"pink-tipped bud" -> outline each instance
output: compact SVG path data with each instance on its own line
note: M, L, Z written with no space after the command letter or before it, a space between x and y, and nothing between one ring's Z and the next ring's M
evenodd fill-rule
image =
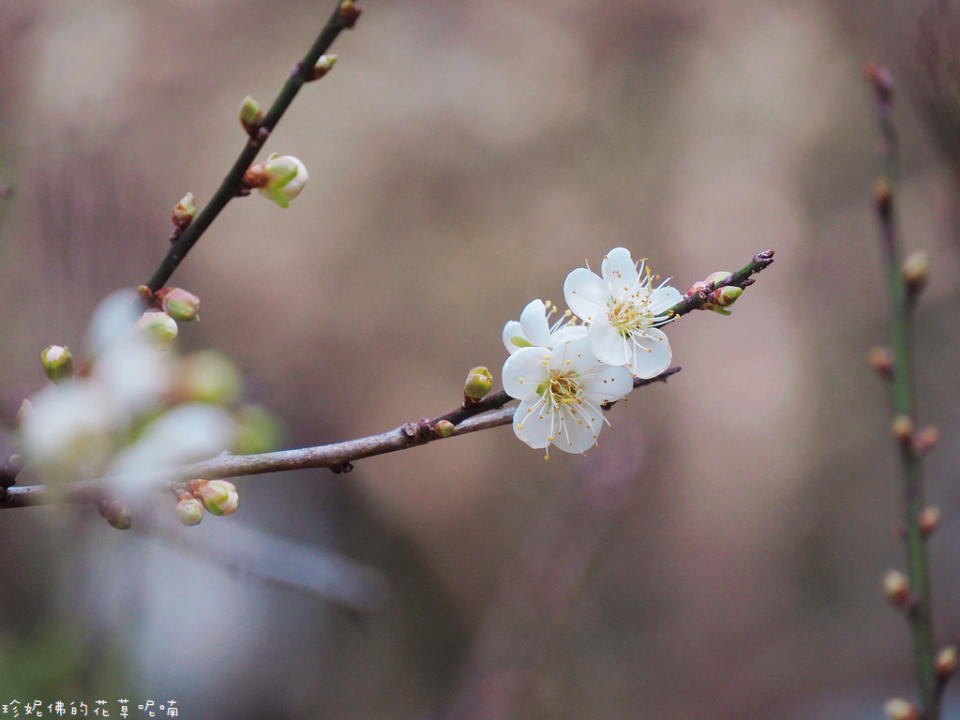
M238 493L236 487L230 482L223 480L198 480L191 483L194 495L202 501L207 511L216 516L233 514L238 508Z
M922 509L919 515L918 522L921 532L924 537L929 537L935 532L939 525L941 513L938 507L930 505Z
M438 437L443 438L449 437L453 434L455 427L453 423L448 420L439 420L434 426L434 432Z
M264 116L263 112L258 103L252 96L247 96L241 102L238 109L238 116L241 123L248 134L253 135L259 128L263 120Z
M928 255L922 251L914 251L908 255L903 264L902 269L902 276L907 289L910 295L914 297L919 294L926 284L929 276L930 262Z
M184 493L184 496L179 499L175 507L175 512L179 521L185 526L193 526L197 525L202 521L204 513L204 505L201 500Z
M945 646L938 651L935 660L935 666L938 676L943 680L947 679L956 671L958 664L958 650L956 646Z
M887 701L884 706L884 712L888 720L919 720L920 717L919 712L913 704L902 698L894 698Z
M912 601L909 579L901 572L897 570L890 570L885 574L883 582L884 594L888 602L894 607L902 609L908 608Z
M351 0L341 0L339 7L339 16L345 28L352 28L362 12L360 8Z
M892 378L894 366L894 358L892 353L889 349L881 347L873 347L868 354L868 364L881 378L886 379Z
M190 322L199 319L199 313L200 301L198 297L181 288L171 288L162 294L162 307L165 313L178 322ZM160 291L156 295L160 297Z
M918 431L913 440L913 449L915 454L919 457L924 455L929 452L937 445L940 435L940 431L938 427L934 426L926 426Z
M489 393L492 387L492 376L489 370L483 366L479 366L471 369L468 373L464 386L464 394L465 400L469 403L474 403L478 402Z
M911 445L913 436L915 428L913 420L909 416L902 414L898 414L894 418L891 424L891 433L895 440L902 445Z
M127 506L120 502L115 500L103 500L98 503L98 512L112 527L123 530L130 529L132 525L132 515L130 510Z
M172 222L181 231L185 229L191 222L196 215L197 209L194 196L191 192L187 192L175 207L172 212Z
M338 56L334 53L329 55L321 55L314 67L313 80L317 80L323 77L331 71L337 60Z
M170 343L178 335L178 328L175 320L162 311L146 311L140 318L135 325L136 329L142 332L148 337L161 345Z
M715 305L721 307L726 307L731 305L739 298L743 291L742 288L735 286L723 286L710 294L711 302Z
M887 217L890 213L893 201L893 189L890 183L884 178L879 178L874 183L872 189L873 202L878 213L881 217Z
M41 358L42 366L46 375L52 382L57 383L68 380L74 376L74 365L72 356L69 350L66 346L50 345L41 352Z

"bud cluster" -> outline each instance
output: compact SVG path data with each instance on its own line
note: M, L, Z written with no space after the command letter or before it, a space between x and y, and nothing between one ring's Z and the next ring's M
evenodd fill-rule
M731 276L731 272L723 271L716 271L707 276L704 280L695 282L687 291L687 297L698 293L705 292L711 288L707 294L707 302L699 307L701 309L710 310L726 316L732 314L726 308L732 305L739 298L743 291L742 287L730 285L715 286L715 283L725 280Z
M193 526L199 524L202 520L205 510L213 515L220 516L233 514L238 509L238 491L232 483L224 480L213 480L198 479L188 482L186 488L178 491L177 496L178 500L174 510L180 522L186 526Z

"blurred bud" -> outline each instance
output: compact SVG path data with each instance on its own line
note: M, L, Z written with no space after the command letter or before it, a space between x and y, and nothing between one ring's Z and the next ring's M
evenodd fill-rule
M190 192L187 192L175 207L172 212L172 221L175 226L181 230L183 230L188 226L195 216L197 212L194 195Z
M321 55L314 67L313 81L314 80L320 79L332 70L337 60L338 56L334 54L329 55Z
M929 270L930 262L927 253L920 251L914 251L908 255L903 264L902 269L902 276L907 289L912 297L916 297L926 284L929 274Z
M453 423L448 420L439 420L434 426L434 432L438 437L443 438L449 437L454 431L455 427Z
M253 97L248 95L242 101L238 109L238 114L240 122L248 134L254 134L259 128L264 116L262 110L257 102Z
M894 417L891 426L891 432L895 440L901 444L909 444L912 440L914 429L914 421L908 416L903 414L899 414Z
M189 495L189 493L184 493L175 506L175 510L178 520L185 526L193 526L197 525L202 521L204 513L204 504L198 499Z
M235 401L242 390L242 379L239 371L233 362L220 352L211 350L195 353L182 359L176 376L178 380L178 393L187 401L203 402L226 405Z
M238 508L238 493L236 487L230 482L223 480L198 480L191 483L195 488L194 493L203 503L207 511L216 516L233 514Z
M912 601L911 597L909 580L903 573L897 570L888 570L883 579L884 594L887 600L892 606L903 609L909 607Z
M255 164L249 168L244 176L243 182L246 187L259 189L260 194L270 199L282 208L288 208L290 200L297 197L305 185L309 177L307 170L301 161L297 158L289 155L283 156L272 153L264 164Z
M920 513L918 521L921 532L927 538L935 532L939 524L941 514L939 508L935 506L926 506Z
M98 503L98 512L112 527L123 530L130 529L132 525L132 515L129 508L121 502L114 500L103 500Z
M863 69L864 75L873 86L882 99L889 101L892 97L894 89L894 83L892 75L888 68L872 61L865 63Z
M198 297L181 288L171 288L162 294L162 308L170 317L179 322L190 322L199 319L199 311L200 301ZM160 291L156 294L160 298Z
M66 346L50 345L41 352L41 360L44 371L47 376L52 382L57 383L70 379L74 373L74 365L71 353Z
M889 349L881 347L873 347L868 354L868 363L872 369L878 373L884 379L889 379L892 377L894 365L894 358L892 353Z
M888 216L892 207L893 197L893 189L889 182L884 178L878 178L874 183L872 190L873 201L876 209L879 214L884 217Z
M34 416L36 412L32 403L30 400L25 398L18 409L16 417L18 425L23 426L28 420Z
M947 679L956 671L958 664L958 649L954 646L945 646L938 651L935 660L935 665L937 673L941 679Z
M235 437L232 451L237 454L252 454L272 451L280 447L283 434L283 429L281 423L274 415L260 407L251 405L243 408L238 417Z
M136 322L135 327L146 335L160 344L166 344L172 341L178 335L178 328L175 320L164 312L160 311L148 311L143 313L139 320Z
M918 711L911 703L904 699L900 698L894 698L887 701L884 706L884 710L885 714L889 720L919 720L920 716Z
M926 426L917 432L913 440L913 448L914 452L918 457L924 455L929 452L935 447L939 440L940 434L939 428L935 426Z
M349 28L353 27L362 11L352 0L341 0L339 7L339 15L344 27Z
M714 291L710 296L712 303L720 307L726 307L733 304L739 298L743 291L742 288L735 286L724 286Z
M466 400L471 403L479 402L492 389L492 376L489 370L483 366L479 366L471 369L468 373L464 387L464 395Z
M727 271L716 271L711 273L705 278L704 283L715 283L726 279L730 277L731 273Z

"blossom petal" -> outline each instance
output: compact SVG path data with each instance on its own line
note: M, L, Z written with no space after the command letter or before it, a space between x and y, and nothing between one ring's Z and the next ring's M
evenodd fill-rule
M568 338L562 343L558 343L554 350L554 354L550 363L550 368L557 370L572 370L581 375L595 372L599 362L592 351L588 336L579 338Z
M594 404L617 401L628 395L633 389L633 378L631 373L624 367L601 366L601 368L590 376L583 379L583 386L585 395L590 402Z
M547 365L550 360L551 354L549 349L538 347L520 348L506 359L502 371L502 382L504 390L512 397L522 399L532 395L536 395L537 386L546 380L547 374Z
M593 353L599 360L610 365L619 366L628 364L631 360L632 351L630 341L622 335L620 330L609 324L605 318L591 325L589 332L590 345Z
M586 323L594 322L597 318L605 313L606 305L610 295L608 287L599 276L585 268L577 268L570 272L564 282L564 291L565 301L572 311Z
M627 366L636 377L647 379L655 377L668 368L672 358L672 351L666 334L655 328L648 328L643 335L635 335L633 339L633 362Z
M560 450L569 453L582 453L596 445L598 435L603 422L602 412L599 407L589 407L583 403L562 406L558 411L560 419L559 430L553 440L553 444Z
M612 249L604 258L601 267L603 279L612 294L616 296L625 291L630 291L638 284L639 276L635 264L631 257L630 251L622 247Z
M570 324L556 330L551 337L551 347L557 347L563 343L572 340L576 340L582 338L586 338L588 334L588 330L585 325L577 324Z
M534 393L521 401L514 414L513 424L514 432L518 438L532 448L543 448L550 444L552 436L552 426L556 425L557 420L553 414L553 408L549 406L544 406L542 397Z
M546 315L546 307L542 300L536 299L526 305L520 316L520 323L524 336L534 345L544 347L550 347L550 333Z
M654 290L651 294L648 304L649 311L656 316L662 314L682 300L682 295L676 288L669 286L664 286Z
M506 323L503 329L502 337L503 343L509 354L512 354L522 347L526 347L531 344L524 335L519 322L515 320L511 320Z

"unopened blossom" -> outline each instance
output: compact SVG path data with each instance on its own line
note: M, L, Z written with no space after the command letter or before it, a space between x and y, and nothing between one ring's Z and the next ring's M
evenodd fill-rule
M285 208L289 207L289 203L300 194L309 177L305 165L296 157L287 155L280 156L273 152L261 168L267 182L257 188L262 195L269 198L280 207Z
M548 448L552 444L564 452L581 453L595 445L602 425L607 421L601 409L603 403L619 400L627 395L633 388L631 373L623 368L610 366L601 362L591 353L589 338L565 339L554 348L528 347L519 349L508 358L503 367L502 380L504 389L510 396L521 400L514 416L513 428L518 438L533 448Z
M582 325L576 324L571 312L566 310L551 326L548 319L558 310L557 306L539 299L535 299L526 305L521 313L519 321L513 320L507 322L503 329L502 338L505 348L511 354L524 347L537 346L551 348L565 340L586 337L587 331Z
M654 287L654 276L643 261L638 268L627 249L620 247L610 251L603 260L600 277L587 268L574 269L567 277L564 284L565 299L571 310L587 324L591 351L600 361L617 366L625 366L635 377L652 378L663 372L670 364L672 353L667 336L659 327L671 321L668 310L683 298L678 290L663 283Z

